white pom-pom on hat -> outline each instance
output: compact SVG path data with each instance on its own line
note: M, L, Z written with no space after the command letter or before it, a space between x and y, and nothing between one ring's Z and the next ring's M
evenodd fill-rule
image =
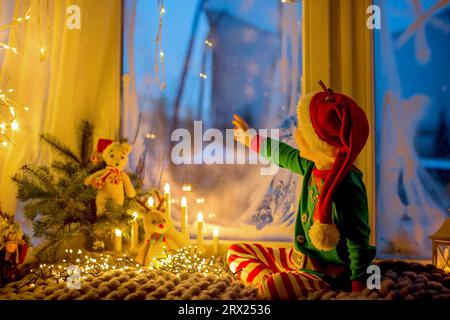
M340 239L340 235L339 231L337 227L334 223L332 224L321 223L321 222L317 220L312 225L309 230L309 236L311 240L312 245L321 251L327 251L331 250L336 247Z

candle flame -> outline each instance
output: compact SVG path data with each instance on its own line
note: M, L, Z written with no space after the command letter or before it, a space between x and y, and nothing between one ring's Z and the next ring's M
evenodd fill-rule
M197 221L202 222L203 220L203 213L202 212L198 212L197 219Z
M218 229L217 227L213 229L213 235L214 237L218 237L219 235L219 227Z
M170 187L169 183L166 183L164 186L164 191L165 193L169 193L170 191Z
M152 196L149 197L147 202L148 206L152 208L154 205L154 200Z
M122 231L119 229L115 229L115 233L116 237L121 237L122 235Z
M132 215L136 220L138 218L138 214L135 210Z
M181 200L181 206L183 207L187 207L187 200L185 196L183 196Z

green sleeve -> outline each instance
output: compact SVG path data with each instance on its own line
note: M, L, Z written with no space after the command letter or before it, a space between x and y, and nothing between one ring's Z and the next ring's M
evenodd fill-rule
M283 168L288 169L297 174L304 175L307 167L312 162L304 158L300 157L299 150L292 147L284 143L274 139L267 138L265 139L261 139L260 148L260 154L264 157L270 160L277 165Z
M341 236L345 237L349 253L351 276L350 280L364 280L367 276L367 269L375 257L377 249L369 244L370 228L368 220L368 207L367 196L363 182L360 176L351 171L353 178L342 185L344 187L338 192L338 196L335 201L336 206L341 215L340 224Z

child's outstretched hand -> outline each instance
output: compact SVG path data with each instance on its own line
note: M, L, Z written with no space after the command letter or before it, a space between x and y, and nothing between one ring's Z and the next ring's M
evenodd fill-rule
M234 136L235 140L248 147L250 147L251 141L253 137L248 131L249 127L247 123L242 118L235 114L233 114L234 119L232 122L234 126Z

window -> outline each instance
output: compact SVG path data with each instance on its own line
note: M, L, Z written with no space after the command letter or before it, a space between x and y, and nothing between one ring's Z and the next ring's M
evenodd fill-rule
M385 257L389 256L419 258L431 258L431 241L427 238L438 229L444 219L449 216L450 200L450 76L449 72L450 34L450 8L445 1L432 0L420 1L399 0L395 1L379 1L382 14L382 29L375 32L376 135L377 203L377 245L379 256Z
M223 165L191 164L173 165L170 160L173 143L168 139L175 128L185 128L194 136L193 120L200 120L203 132L210 128L221 129L225 138L225 129L233 127L231 123L233 113L239 114L255 128L280 128L281 140L292 143L292 128L296 126L295 108L300 91L301 63L301 3L283 3L278 0L221 0L171 1L125 0L124 59L124 117L121 133L133 143L132 168L141 172L147 186L162 188L166 181L170 183L173 195L173 214L175 222L179 220L180 197L186 195L188 199L190 225L193 226L198 210L203 212L209 237L213 226L220 227L221 238L248 240L290 240L293 234L293 223L295 218L298 177L281 169L275 176L262 176L257 165ZM161 47L156 49L160 15L163 6ZM193 157L197 158L202 151L193 151ZM225 141L214 142L226 147ZM156 62L159 72L154 72Z

